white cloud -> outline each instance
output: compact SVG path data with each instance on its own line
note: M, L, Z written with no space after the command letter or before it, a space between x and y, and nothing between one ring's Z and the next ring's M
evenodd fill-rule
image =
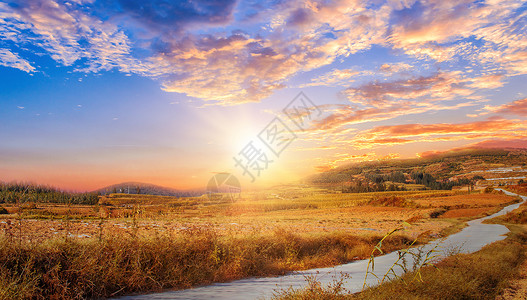
M25 72L30 73L35 71L35 68L26 60L22 58L16 54L11 52L10 50L4 49L0 49L0 65L7 67L15 68L21 70Z
M233 17L236 2L231 0L226 7L215 7L211 13L199 8L191 16L167 15L146 2L132 9L119 12L108 11L108 16L103 19L91 10L92 1L57 2L53 0L27 0L16 8L0 2L1 39L22 49L35 46L63 66L72 66L78 72L97 72L114 69L127 74L136 74L161 80L162 89L225 105L260 101L288 84L288 80L299 73L314 70L377 45L400 51L419 61L448 62L460 58L483 65L483 69L508 76L527 73L527 49L526 29L524 20L526 13L516 14L516 10L522 5L522 1L509 0L480 3L447 1L419 2L419 10L412 7L418 2L392 0L374 5L358 0L316 1L289 1L280 3L238 23ZM349 84L358 75L352 66L341 69L335 69L315 79L304 86ZM2 65L21 69L26 72L36 72L36 68L31 62L8 50L1 50ZM405 63L383 64L377 71L388 75L415 70ZM208 33L207 29L225 25L241 29L223 33L218 27ZM245 23L264 29L246 32ZM400 9L412 8L409 16L401 16ZM170 7L171 12L178 13L179 2ZM133 9L143 9L145 13L140 15ZM474 43L471 37L475 37L479 43ZM465 70L472 72L475 68Z

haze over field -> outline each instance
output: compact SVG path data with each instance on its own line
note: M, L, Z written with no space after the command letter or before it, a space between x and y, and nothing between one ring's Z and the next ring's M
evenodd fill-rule
M32 181L81 191L92 190L120 182L146 182L178 189L204 188L214 172L231 172L239 178L243 188L294 180L355 161L415 157L426 152L468 147L503 147L526 148L527 108L527 2L514 0L470 1L227 1L53 0L0 1L0 181ZM267 160L260 160L261 172L253 179L233 160L251 142L266 150L257 136L277 117L296 134L278 155L267 150ZM302 131L282 111L302 91L320 109Z

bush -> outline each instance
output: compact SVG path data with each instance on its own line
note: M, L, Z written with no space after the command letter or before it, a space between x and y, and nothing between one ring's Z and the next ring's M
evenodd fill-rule
M369 205L376 206L380 206L401 207L418 207L418 205L414 202L401 197L393 196L389 197L383 197L373 198L369 201L366 203Z
M492 186L488 186L484 189L484 193L490 193L494 191L494 188Z
M3 214L9 214L9 212L5 208L0 206L0 215Z
M437 218L447 212L447 209L443 208L438 208L440 209L437 209L433 211L429 214L430 218Z

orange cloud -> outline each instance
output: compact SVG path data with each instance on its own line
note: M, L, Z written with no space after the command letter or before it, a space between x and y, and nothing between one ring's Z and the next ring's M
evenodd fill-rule
M448 45L448 43L461 40L474 35L480 39L504 46L510 46L517 49L518 45L503 44L504 36L521 41L521 37L512 35L511 25L505 17L512 14L522 5L521 1L506 0L502 1L493 1L477 4L472 1L437 1L419 2L421 7L418 12L406 17L405 21L394 25L388 41L398 48L404 49L409 54L419 56L427 56L437 61L451 60L456 55L467 57L479 51L467 43L462 43L455 45ZM408 7L412 5L404 5Z
M348 85L355 81L354 77L362 76L363 72L355 71L351 69L345 69L341 70L335 69L331 71L311 80L311 83L306 84L301 87L308 86L329 86L344 85Z
M308 129L311 131L328 130L354 124L392 119L402 115L407 115L418 114L430 111L452 110L456 110L463 107L469 107L477 104L470 101L451 105L439 104L440 103L412 102L407 100L403 102L392 102L388 106L380 108L360 108L350 105L323 105L319 107L324 111L330 112L330 115L320 120L315 120L312 127Z
M352 142L355 147L361 149L381 146L401 144L416 142L434 142L498 138L507 139L525 137L526 135L524 130L527 129L527 123L516 120L496 119L490 119L490 120L468 123L450 124L446 123L434 124L408 124L388 126L379 126L365 132L354 137Z
M510 103L495 107L488 106L484 108L495 113L513 114L516 115L523 116L527 116L527 98L517 100Z
M503 81L505 77L503 74L492 74L490 75L486 75L473 79L471 84L470 82L469 86L472 88L479 89L493 89L502 87L504 85Z
M518 149L527 148L527 141L523 138L516 139L493 139L475 143L467 145L462 147L458 147L444 151L437 151L435 150L423 152L417 155L420 157L432 157L451 152L461 152L465 150L474 149Z
M364 136L377 135L386 135L403 137L408 136L429 135L436 134L454 134L496 131L506 129L513 129L518 127L517 123L511 120L501 119L499 120L490 120L477 122L456 124L440 123L442 124L409 124L389 126L380 126L368 131Z
M388 76L394 75L394 74L408 71L414 69L414 66L410 65L406 63L398 62L400 63L383 64L379 67L379 71L385 74Z
M469 147L482 148L527 148L527 141L523 136L522 138L516 139L504 139L498 140L496 139L484 141L469 145Z
M398 80L390 82L374 82L363 85L356 88L348 88L342 92L352 102L374 107L384 107L390 105L394 100L405 99L413 99L427 97L426 101L451 99L455 96L460 95L467 96L474 92L464 86L464 80L460 78L459 73L453 72L448 73L444 72L439 72L429 76Z

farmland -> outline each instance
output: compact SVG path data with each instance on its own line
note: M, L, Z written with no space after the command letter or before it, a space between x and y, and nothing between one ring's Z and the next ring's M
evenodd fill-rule
M510 197L494 193L484 194L478 192L468 195L464 192L448 191L416 191L355 194L343 194L315 188L308 189L291 186L283 186L267 192L261 191L244 193L235 203L228 200L212 200L205 195L200 197L180 198L160 196L112 194L107 197L102 197L98 205L69 205L42 203L25 203L18 205L3 204L9 214L0 215L2 229L18 227L24 238L35 240L57 236L95 237L108 232L124 232L133 230L142 235L185 232L194 228L208 228L222 235L243 235L249 233L266 233L278 230L289 230L299 233L308 233L313 234L334 231L343 231L359 234L370 232L381 233L414 216L419 216L424 218L407 233L415 235L425 231L437 233L450 226L459 218L472 218L489 213L511 201ZM430 218L430 214L439 210L444 210L437 218ZM392 198L400 201L393 203L385 203L381 201Z
M0 230L3 276L0 280L0 294L4 298L78 298L103 297L176 288L186 288L207 283L227 281L252 276L279 275L289 271L334 265L368 257L372 248L385 233L411 218L413 225L391 238L384 244L388 251L403 248L420 235L418 244L454 232L462 227L464 221L494 212L517 199L496 192L426 191L403 191L364 193L342 193L332 189L295 185L284 185L265 190L243 192L235 200L220 196L181 197L117 194L101 195L98 203L92 205L30 202L1 204L5 211L0 217Z

